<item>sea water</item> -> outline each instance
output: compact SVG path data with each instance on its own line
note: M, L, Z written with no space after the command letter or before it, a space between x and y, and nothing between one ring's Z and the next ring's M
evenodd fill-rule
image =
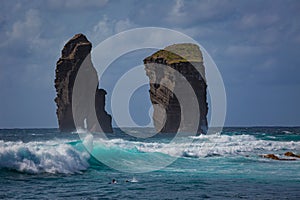
M222 133L179 138L176 142L172 142L174 136L166 134L148 138L145 135L153 135L153 131L149 129L126 128L128 130L114 129L115 134L106 134L106 139L94 137L88 139L79 137L78 133L61 133L56 129L6 129L0 130L0 199L39 199L43 198L54 199L63 199L67 198L78 199L201 199L205 198L220 199L300 199L300 159L289 161L271 160L260 156L264 154L274 154L285 159L284 153L290 151L296 154L300 154L300 128L270 127L257 127L255 128L224 128ZM154 171L139 162L149 161L153 166L159 165L161 161L173 160L167 166ZM112 165L104 159L117 158ZM137 135L144 135L141 139L125 133ZM112 179L116 180L117 184L111 184ZM127 167L132 167L136 171L130 171ZM98 154L102 156L102 160L97 159ZM145 171L145 173L134 173Z

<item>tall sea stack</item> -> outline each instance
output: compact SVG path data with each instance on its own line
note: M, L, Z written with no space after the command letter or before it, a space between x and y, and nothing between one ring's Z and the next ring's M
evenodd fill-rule
M92 63L90 54L92 47L92 45L83 34L77 34L66 43L62 51L61 56L57 62L56 67L56 71L55 86L57 94L55 101L57 106L57 110L56 112L60 131L64 132L75 131L76 127L74 122L72 106L80 115L79 124L77 123L81 128L86 128L90 131L95 132L104 132L108 133L112 132L111 117L105 110L105 100L106 90L98 88L99 82L97 72ZM77 73L80 67L84 68L83 71L86 81L83 87L85 87L92 91L92 93L82 94L81 100L80 98L77 102L84 101L87 95L95 95L95 109L94 107L97 116L96 118L91 116L91 110L86 109L79 105L72 105L72 97L74 84ZM98 120L101 128L96 128Z
M208 110L207 97L207 91L206 93L207 86L205 76L205 69L203 63L203 57L198 45L187 43L182 44L174 44L156 52L150 56L144 59L144 62L146 73L150 81L150 98L154 109L153 116L154 125L157 131L163 133L174 133L179 131L180 123L183 123L187 127L191 125L189 120L183 118L179 101L174 93L176 91L186 98L191 98L191 96L195 96L199 108L198 117L199 121L193 122L192 126L196 126L196 130L198 134L207 132L207 114ZM187 94L186 90L183 86L183 81L188 81L188 83L191 87L194 93ZM186 80L174 75L174 70L180 73ZM190 107L188 112L193 111L193 107ZM191 129L183 127L183 129L188 131Z

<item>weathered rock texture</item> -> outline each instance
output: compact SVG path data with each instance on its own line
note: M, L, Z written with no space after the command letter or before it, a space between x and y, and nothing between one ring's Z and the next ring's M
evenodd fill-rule
M80 67L84 68L83 72L86 77L86 81L84 85L90 93L82 94L82 98L77 101L78 102L85 100L86 95L95 95L95 108L97 117L100 124L101 128L96 128L98 122L91 115L91 110L84 108L80 105L75 105L76 112L80 113L79 126L83 128L86 127L89 131L98 132L112 132L111 117L105 110L105 99L106 91L102 89L98 89L98 78L97 73L92 63L90 54L92 47L92 45L83 34L77 34L64 45L61 56L57 62L56 69L56 73L55 86L57 94L55 101L57 105L57 117L60 131L66 132L67 131L75 131L76 129L73 117L72 104L72 97L74 82L78 71Z
M181 88L183 79L175 78L171 71L176 70L184 76L195 92L199 107L200 112L199 121L196 122L197 129L197 133L206 133L207 129L207 115L208 109L207 98L207 94L206 90L207 86L205 76L205 69L203 63L202 53L197 45L184 43L186 44L177 44L169 46L162 50L160 50L148 57L144 59L144 62L146 73L150 80L150 98L154 108L153 119L155 128L160 132L167 133L172 133L177 132L180 125L180 121L182 120L181 109L179 102L176 96L173 92L176 90L184 94L185 90ZM183 119L183 122L188 126L189 121ZM162 83L167 84L169 87L164 87ZM186 94L186 98L190 98L191 95ZM169 68L175 69L170 71Z

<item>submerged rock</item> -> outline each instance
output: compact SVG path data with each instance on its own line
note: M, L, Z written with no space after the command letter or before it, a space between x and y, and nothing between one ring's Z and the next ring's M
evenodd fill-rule
M156 52L150 56L144 59L144 62L146 73L150 81L150 98L154 109L153 116L154 126L158 132L169 133L174 133L178 131L189 132L196 126L197 133L206 133L207 129L207 116L208 110L205 71L202 54L198 46L194 44L184 43L169 46L162 50ZM188 99L196 96L196 100L199 107L199 112L196 113L199 120L194 122L193 119L188 119L188 115L184 115L179 101L178 96L183 96ZM193 113L195 108L185 105L186 113ZM188 91L184 85L184 82L188 82L194 92ZM181 77L174 73L175 70L181 74ZM179 130L180 124L183 123L182 130Z
M98 78L97 73L92 63L90 54L92 47L92 45L83 34L77 34L66 43L62 51L61 56L57 62L55 74L56 74L55 82L55 86L57 94L55 101L57 106L57 110L56 112L60 131L66 132L69 131L75 131L76 128L73 116L72 105L72 98L74 82L78 71L80 67L84 67L84 76L86 76L86 81L83 87L89 88L87 91L93 91L90 93L83 94L79 102L85 100L86 95L95 95L95 108L97 117L100 124L101 128L97 128L98 123L90 113L92 112L79 105L73 105L76 112L80 113L79 125L83 128L87 128L89 131L98 132L112 132L111 117L105 110L105 100L106 90L98 88Z

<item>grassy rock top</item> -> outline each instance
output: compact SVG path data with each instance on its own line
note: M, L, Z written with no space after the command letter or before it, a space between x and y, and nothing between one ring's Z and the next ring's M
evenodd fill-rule
M164 59L167 63L168 64L170 64L182 62L203 62L203 59L202 54L198 46L194 44L190 43L183 43L179 44L174 44L156 52L150 56L146 58L145 58L144 62L155 60L160 58Z

